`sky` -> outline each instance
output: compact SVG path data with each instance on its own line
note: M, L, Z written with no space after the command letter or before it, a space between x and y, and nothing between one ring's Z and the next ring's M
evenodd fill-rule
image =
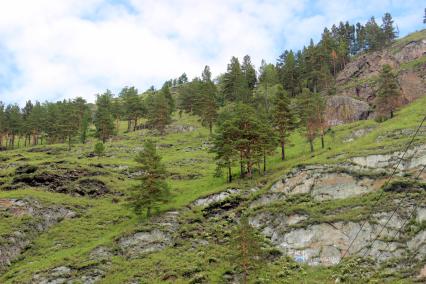
M299 49L308 44L310 39L318 40L324 28L341 21L358 22L364 23L373 15L380 24L382 15L386 12L391 12L401 36L426 27L422 22L424 8L418 0L393 1L389 0L321 0L315 1L299 0L116 0L0 0L0 101L23 105L27 100L54 101L81 96L93 103L97 94L109 89L116 93L124 86L136 86L141 93L152 85L159 88L165 80L178 77L185 71L190 79L200 75L205 65L210 65L214 77L226 71L226 67L232 56L242 57L248 53L257 69L262 59L273 63L285 49Z

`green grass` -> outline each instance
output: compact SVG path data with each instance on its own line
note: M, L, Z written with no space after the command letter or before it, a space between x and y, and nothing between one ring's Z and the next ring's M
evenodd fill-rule
M399 50L409 43L414 41L418 41L423 39L426 38L426 29L425 29L418 31L410 34L404 37L399 39L392 45L391 50L394 53L398 52Z
M122 172L136 166L133 158L145 139L155 139L160 146L158 150L169 172L179 175L198 174L200 178L179 180L169 179L172 190L173 198L171 202L160 207L160 211L183 208L195 199L233 187L246 188L263 184L263 192L281 176L295 166L303 164L334 164L347 161L352 157L401 150L410 139L409 135L395 138L389 134L404 129L415 129L425 114L426 96L397 112L394 119L379 123L370 120L334 127L334 136L326 135L326 148L321 150L319 138L315 143L315 154L309 153L309 146L302 133L296 132L289 139L286 162L281 161L278 149L275 155L269 158L267 175L257 175L251 180L236 179L232 184L227 184L224 177L213 177L215 167L212 153L205 148L210 140L208 130L200 126L196 117L184 114L182 118L175 117L174 125L193 125L196 129L191 132L169 134L163 137L153 136L147 130L125 133L126 122L120 122L120 130L115 141L106 143L106 155L102 157L85 158L93 149L95 141L92 137L86 145L76 144L69 153L63 145L45 145L37 147L58 149L58 153L49 155L43 152L28 152L28 147L1 153L2 157L6 156L11 158L0 167L0 180L11 186L15 168L25 163L38 166L38 171L55 171L55 167L72 168L78 167L93 171L103 171L106 175L92 177L104 181L113 193L100 198L78 197L51 192L41 188L28 188L9 191L0 191L0 198L34 198L47 205L51 204L64 206L79 213L76 218L64 220L37 237L29 248L0 278L0 283L27 283L33 275L63 265L78 267L91 264L88 254L99 245L116 248L116 240L121 236L134 232L140 228L139 219L126 204L126 194L135 181L126 177ZM177 283L187 283L198 274L202 274L213 283L220 283L225 272L229 269L230 263L225 257L232 248L226 245L211 244L207 247L192 249L189 242L179 247L170 248L143 258L131 260L115 255L103 283L122 283L135 277L145 283L159 283L166 273L177 274ZM285 263L277 262L268 263L259 275L266 283L332 283L334 270L315 267L294 267L292 262L281 260ZM345 213L336 217L342 220L358 220L365 211L365 207L356 207L374 199L374 193L362 197L334 202L314 203L275 204L275 209L280 211L303 209L317 221L324 221L323 212L332 212L344 207L348 209ZM4 237L23 226L27 218L5 217L1 215L0 237ZM343 143L354 131L362 128L372 128L371 132L348 143ZM215 225L207 222L204 229L211 234L217 234ZM201 270L190 277L184 277L190 269ZM419 136L415 143L424 142L425 136ZM221 260L209 264L208 258ZM238 174L238 167L233 168L234 173ZM65 161L58 165L54 165L58 161Z

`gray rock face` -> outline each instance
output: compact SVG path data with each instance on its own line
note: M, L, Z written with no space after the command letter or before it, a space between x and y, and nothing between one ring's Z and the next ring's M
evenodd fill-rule
M147 232L139 232L127 237L120 239L119 245L124 251L126 256L131 257L136 257L144 254L153 252L161 250L168 246L172 245L172 240L170 235L164 232L157 229Z
M238 189L228 189L228 190L215 194L210 195L206 197L198 199L192 203L192 206L200 206L204 207L208 206L213 203L222 201L231 196L240 193L240 190Z
M361 166L371 168L384 168L395 167L402 156L403 156L404 152L393 152L395 153L380 155L371 155L362 157L358 157L352 158L352 162ZM399 170L408 170L413 169L426 164L426 145L422 145L420 146L414 147L408 150L398 167Z
M341 124L369 118L368 117L370 112L370 107L368 103L348 96L332 96L327 98L326 107L326 112L325 116L330 126L340 125Z
M31 243L35 236L39 234L65 218L71 218L75 217L75 213L68 209L57 206L52 206L46 207L36 200L21 199L0 199L0 213L5 212L14 216L26 216L33 217L33 221L29 222L25 228L22 228L18 231L11 232L9 235L2 236L4 240L0 246L0 272L10 265L13 260L17 258L26 247Z
M311 225L302 228L292 226L308 219L308 216L294 215L286 216L279 213L277 214L262 212L250 218L250 224L261 231L266 237L270 238L272 243L276 245L282 252L292 257L297 261L306 263L310 265L324 265L328 266L337 264L360 229L361 224L353 222L343 222L323 223ZM406 243L401 243L385 241L387 239L393 237L399 227L404 220L396 214L390 220L377 241L373 243L372 248L367 251L367 255L376 258L380 255L379 262L392 257L400 256L408 249L412 251L419 248L419 244L424 245L426 234L418 234L411 240ZM365 247L367 243L371 243L382 229L391 213L389 212L384 212L373 217L374 223L366 223L362 230L349 250L349 254L356 254L363 255L366 251Z
M368 128L363 128L355 130L342 142L347 143L354 141L354 140L364 136L371 132L374 128L370 128L372 127Z
M175 211L171 211L155 217L150 221L155 227L150 230L138 232L128 236L123 237L117 242L124 256L131 258L136 258L152 252L159 251L174 244L174 235L179 225L178 220L179 212Z
M105 275L105 271L99 269L95 267L84 268L84 271L78 271L69 267L65 266L60 266L50 270L40 273L34 275L31 283L46 284L61 284L65 283L69 284L74 283L93 284L96 283Z
M254 201L249 207L263 206L279 200L285 200L290 196L304 194L310 194L315 200L320 201L338 199L342 199L367 193L372 191L378 189L381 184L370 178L364 177L353 176L349 173L357 167L348 167L347 170L348 173L342 172L342 169L335 169L331 166L321 166L319 167L310 167L303 169L298 169L291 172L273 185L269 191Z
M387 64L396 69L400 68L403 64L420 58L426 54L426 39L418 40L407 43L403 46L392 47L384 50L365 54L359 56L349 63L346 66L337 76L336 81L336 89L338 95L353 97L368 102L373 102L377 89L376 80L383 65ZM398 72L398 78L404 99L402 103L408 103L421 96L425 95L426 77L426 69L424 68L408 69Z
M190 125L177 125L171 124L173 125L168 125L166 128L166 132L169 133L180 133L191 132L195 130L196 129L194 126Z
M343 199L367 193L380 188L385 180L383 176L383 169L395 165L395 157L402 153L385 154L353 158L353 164L345 164L337 166L311 166L295 169L278 181L265 193L252 202L250 206L255 212L249 217L249 223L256 228L285 254L291 256L297 261L306 263L310 265L324 265L328 266L337 264L353 240L356 239L348 251L349 255L365 255L370 256L379 262L409 254L421 260L426 254L426 231L421 230L413 236L399 231L418 202L425 202L408 199L395 199L394 204L403 203L395 214L391 209L386 209L373 213L367 221L339 221L322 222L318 223L317 219L311 219L308 213L281 213L276 210L279 203L273 206L274 210L268 210L264 207L296 195L308 196L318 202ZM405 160L399 168L400 172L416 168L426 163L426 145L415 146L407 152ZM426 204L422 204L417 210L413 220L417 227L426 220ZM367 244L372 244L371 248L367 250ZM338 214L325 212L324 214Z

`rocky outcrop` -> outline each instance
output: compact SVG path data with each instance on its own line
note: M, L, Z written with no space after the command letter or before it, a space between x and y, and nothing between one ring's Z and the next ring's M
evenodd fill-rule
M410 170L426 164L426 145L420 145L407 150L403 160L400 163L399 160L403 157L404 153L399 151L397 152L386 154L376 155L372 155L357 157L352 158L352 162L361 166L371 168L392 168L399 164L398 167L399 170Z
M401 239L394 240L393 238L400 226L404 223L404 219L398 215L395 215L387 222L391 216L392 212L382 212L374 215L371 221L366 223L361 230L362 223L354 222L338 222L314 224L304 227L300 227L294 226L308 219L308 216L276 214L262 212L253 216L250 220L251 225L257 228L277 246L284 253L292 257L297 261L306 263L310 265L335 265L340 261L342 256L349 247L349 255L356 254L370 256L374 258L380 262L393 257L399 257L411 253L417 253L419 248L426 249L426 232L422 231L407 240ZM382 229L384 225L385 227L379 238L373 244L373 241ZM407 208L403 208L406 212L413 207L412 205ZM367 248L368 243L372 243L372 248ZM354 238L353 246L348 247Z
M359 120L367 119L371 111L369 104L363 101L347 96L332 96L327 98L326 107L326 112L325 116L330 126L338 125Z
M374 102L377 90L377 80L383 65L387 64L391 66L397 74L398 80L402 95L401 104L406 104L422 96L426 95L426 65L425 60L421 60L426 56L426 32L422 31L423 36L419 36L417 40L407 42L403 39L390 47L381 51L371 52L359 55L346 65L344 69L337 74L336 81L336 95L327 98L326 119L331 126L369 118L374 118L373 109L371 106Z
M399 84L403 95L402 103L408 103L426 94L426 64L420 59L426 55L426 34L423 30L421 35L416 38L418 39L408 42L403 39L386 49L379 51L363 54L356 57L349 63L345 67L336 77L336 93L340 96L351 97L368 102L372 103L375 97L377 89L376 82L383 65L388 64L397 72Z
M140 257L149 253L161 250L174 244L175 234L179 226L178 218L181 212L176 211L171 211L152 218L149 223L153 225L145 229L123 237L118 240L118 245L123 255L129 258L133 258Z
M222 201L229 197L237 194L241 192L239 189L226 189L228 190L218 193L214 194L201 198L198 199L192 203L192 206L198 206L205 207L210 205L213 203Z
M15 259L23 252L28 245L30 245L34 237L45 231L63 219L75 217L75 213L71 210L58 206L43 206L39 201L31 199L0 199L0 213L2 218L6 215L14 217L27 217L28 221L23 224L18 229L4 235L0 236L0 271L4 270Z
M293 170L273 185L269 191L258 198L249 206L253 208L266 205L279 201L285 200L292 196L304 194L308 194L314 200L318 201L342 199L367 193L378 189L383 184L383 180L379 177L383 175L382 171L361 172L359 167L353 166L310 166ZM371 178L371 176L376 176L376 178Z
M12 186L9 186L9 189L15 189L23 186L42 187L54 192L63 193L78 196L82 196L97 197L111 192L104 182L100 180L91 177L102 175L106 173L95 171L91 171L81 168L70 169L64 168L55 168L55 172L53 174L50 169L48 170L39 170L35 167L26 165L25 166L21 166L16 169L16 173L12 181Z
M269 190L256 198L250 205L252 209L249 220L250 224L256 228L280 250L297 261L313 265L335 265L340 262L343 255L348 255L369 256L379 264L385 261L408 258L420 260L426 256L426 232L423 225L426 220L426 198L423 185L412 180L396 181L386 185L385 191L388 196L373 208L362 201L353 204L349 203L340 207L330 207L334 200L353 198L379 190L384 184L391 172L404 152L395 152L390 154L372 155L352 158L352 163L331 166L319 165L300 167L291 171L274 184ZM404 176L426 164L426 144L411 147L397 169L397 176ZM410 223L409 231L400 229ZM310 211L309 207L318 207L323 209Z

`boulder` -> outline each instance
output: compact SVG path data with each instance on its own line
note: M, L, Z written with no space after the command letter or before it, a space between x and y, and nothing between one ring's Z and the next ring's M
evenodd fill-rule
M420 62L414 67L407 63L409 63L417 60L426 55L426 38L408 42L398 42L394 45L381 51L371 52L359 55L346 65L344 69L337 74L336 81L336 94L343 96L348 96L372 103L376 95L377 88L376 82L383 65L388 64L396 71L403 98L401 102L404 104L412 101L421 96L426 95L426 64Z
M327 98L326 107L326 112L325 116L328 122L328 125L332 126L364 119L367 119L371 111L369 104L363 101L346 96L332 96Z

